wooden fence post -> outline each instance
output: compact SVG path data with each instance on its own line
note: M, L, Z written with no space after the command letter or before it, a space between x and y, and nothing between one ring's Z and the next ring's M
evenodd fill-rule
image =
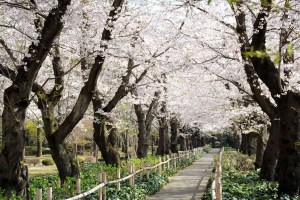
M135 182L135 175L133 175L132 178L132 183L134 186ZM135 164L133 164L133 173L135 173Z
M37 190L36 197L37 200L42 200L42 188L38 188Z
M118 168L117 171L117 179L120 179L121 175L120 168ZM120 181L118 181L117 184L117 191L121 190L120 189Z
M167 155L167 160L168 160L167 164L167 168L170 169L170 164L169 155Z
M144 171L141 171L140 174L140 181L142 181L144 175ZM140 162L140 169L142 169L142 162Z
M162 172L164 172L164 164L161 165ZM161 162L164 162L165 158L164 160L164 156L161 157Z
M150 160L148 160L146 166L149 167L151 166ZM147 179L149 179L150 169L148 169L147 172Z
M174 163L173 161L174 165L175 170L177 166L177 160L176 156L178 155L174 154Z
M76 193L79 194L81 193L81 180L79 177L76 182Z
M98 191L98 200L102 200L102 189L101 187ZM101 184L102 182L102 173L99 173L98 178L98 184Z
M47 189L47 200L52 200L52 188L50 185Z
M129 185L132 186L133 184L133 180L131 176L129 179ZM131 164L130 167L130 171L129 171L131 175L133 172L133 164Z
M211 194L212 200L216 200L216 196L215 185L215 179L212 183Z
M107 181L106 172L103 172L102 175L102 181L106 184ZM102 191L103 193L103 200L106 200L106 186L104 186Z
M162 161L160 156L159 159L159 163L158 170L159 174L162 174L162 168L161 163Z

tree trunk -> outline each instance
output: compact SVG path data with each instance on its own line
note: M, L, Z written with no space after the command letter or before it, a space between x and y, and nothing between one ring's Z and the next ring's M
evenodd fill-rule
M206 137L204 136L202 137L201 138L201 145L202 147L206 145Z
M172 153L176 153L178 152L177 145L177 139L178 135L177 137L178 131L178 120L174 117L170 120L171 136L171 144L170 148Z
M1 165L0 170L0 187L4 189L7 196L10 196L12 191L16 191L16 195L25 195L25 188L27 184L27 177L23 176L22 177L24 168L20 161L22 160L23 156L23 150L25 146L25 132L23 128L23 123L24 117L19 118L21 121L9 117L9 112L5 109L3 113L8 116L3 117L3 139L4 143L3 148L0 155L0 161ZM18 118L18 115L14 116ZM24 115L25 117L25 110Z
M277 164L277 162L279 154L279 146L280 122L279 118L277 119L271 119L271 125L269 129L269 137L266 148L263 155L263 158L261 166L260 177L261 179L265 179L271 181L273 181L275 177L275 172Z
M119 166L120 164L120 156L118 151L115 147L116 130L113 127L110 131L110 132L109 136L106 136L105 133L105 119L103 119L101 120L93 123L94 127L94 139L98 146L104 160L106 164L110 164L112 165Z
M138 127L138 140L137 153L137 157L140 158L144 158L147 156L148 146L149 148L148 141L148 134L146 130L146 126L144 110L143 112L142 108L140 104L138 105L134 105L135 112L138 120L137 119Z
M61 186L63 186L64 182L65 182L67 177L74 177L78 178L80 176L78 163L76 161L72 155L72 154L67 148L65 143L60 144L56 142L54 138L52 140L48 140L49 146L51 150L51 154L54 162L56 164L61 182Z
M112 121L108 121L109 119L104 115L100 113L99 114L99 110L102 110L102 100L99 93L95 91L94 98L92 99L94 114L94 120L93 124L94 130L94 140L98 146L104 160L106 164L110 164L112 165L119 166L121 162L120 160L120 156L117 147L117 140L116 129ZM108 132L108 137L106 134L106 129Z
M300 120L300 109L299 111L300 103L300 95L289 91L285 95L281 95L279 107L280 117L281 121L280 122L281 127L280 130L279 144L280 150L278 162L278 169L279 187L278 191L280 195L282 193L294 196L299 195L300 183Z
M158 121L159 121L159 142L157 151L157 155L161 155L161 156L165 154L169 154L169 146L170 144L168 134L168 126L166 116L162 116L164 117L160 117ZM164 109L163 107L162 109Z
M240 147L240 151L241 153L246 154L248 153L248 136L247 135L249 134L241 134L242 139Z
M180 151L184 151L186 148L185 142L185 138L183 136L179 136L179 137Z
M97 162L99 157L98 152L98 147L96 143L97 142L93 142L93 155L96 159L96 163Z
M266 143L267 139L266 140L267 134L267 127L263 127L258 135L257 140L256 156L256 160L254 164L255 165L255 169L257 169L261 168L263 157L264 152L266 147Z
M39 157L43 156L42 155L42 147L41 132L41 128L39 128L41 127L37 128L37 152L36 156Z

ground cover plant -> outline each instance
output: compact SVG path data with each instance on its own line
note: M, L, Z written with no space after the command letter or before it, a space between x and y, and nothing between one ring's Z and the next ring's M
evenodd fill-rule
M281 196L279 197L277 193L278 191L278 183L264 180L261 180L259 176L259 170L254 170L254 164L255 158L235 151L224 151L222 158L222 199L227 200L266 200L276 199L285 200L295 200L300 199L299 197L291 197L287 195ZM210 180L206 193L202 199L203 200L211 200L211 183L214 178L213 174Z

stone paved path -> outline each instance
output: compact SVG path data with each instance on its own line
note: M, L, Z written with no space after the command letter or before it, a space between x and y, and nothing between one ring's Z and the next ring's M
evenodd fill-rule
M211 151L201 158L193 163L192 165L184 169L179 172L174 176L169 179L169 183L164 186L160 191L155 194L148 197L148 200L195 200L201 199L205 191L207 183L211 174L213 166L213 159L214 155L218 153L220 149L211 149Z

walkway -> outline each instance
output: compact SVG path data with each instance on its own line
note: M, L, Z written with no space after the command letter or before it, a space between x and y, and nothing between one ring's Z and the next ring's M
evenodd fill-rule
M196 200L201 199L204 194L209 177L210 177L213 165L213 159L214 155L218 153L220 149L212 149L210 152L195 162L190 166L184 169L179 172L174 176L169 179L169 183L164 186L160 191L155 194L148 197L148 200Z

